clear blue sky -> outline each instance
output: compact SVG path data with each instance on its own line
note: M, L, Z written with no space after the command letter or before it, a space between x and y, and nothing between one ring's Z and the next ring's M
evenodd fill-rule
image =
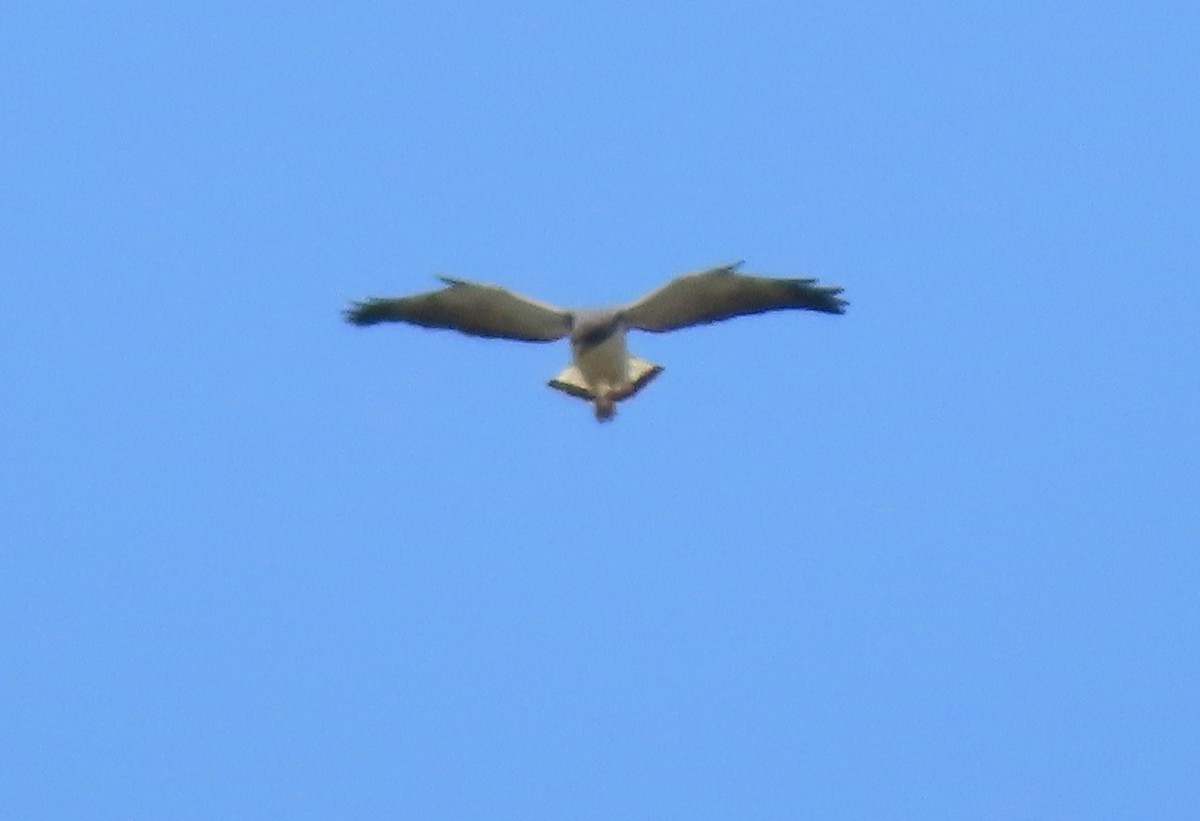
M17 3L0 10L0 373L0 817L16 819L637 818L1195 818L1200 784L1200 54L1195 3L473 3L459 4ZM667 371L609 425L542 384L567 361L566 346L491 342L407 327L349 328L338 313L350 298L427 290L438 271L498 283L565 306L626 301L682 271L743 257L756 273L814 276L846 287L848 315L778 314L630 342Z

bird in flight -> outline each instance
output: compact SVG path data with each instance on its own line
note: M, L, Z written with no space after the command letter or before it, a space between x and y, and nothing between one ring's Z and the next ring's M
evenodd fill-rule
M628 329L658 333L769 311L802 309L840 315L846 310L840 287L823 285L810 278L775 278L738 273L741 262L681 275L631 303L613 308L573 310L559 308L506 290L502 287L441 276L446 288L399 298L371 298L351 304L345 311L346 321L364 327L383 322L405 322L429 328L451 329L474 336L544 343L569 337L573 361L548 382L549 386L592 403L597 421L612 420L618 403L634 396L661 372L664 368L628 353L625 337Z

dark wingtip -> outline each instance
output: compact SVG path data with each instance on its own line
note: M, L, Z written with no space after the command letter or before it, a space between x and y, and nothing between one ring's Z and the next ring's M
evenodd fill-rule
M847 308L850 303L839 296L844 290L840 287L830 291L829 295L831 299L832 312L840 315L845 313Z
M348 323L360 327L372 325L377 321L369 312L367 302L354 302L348 307L342 310L342 315L344 320Z
M809 309L832 314L844 314L848 302L840 297L844 289L839 286L817 284L818 280L814 278L803 278L790 280L795 289L795 293L800 300L804 301Z

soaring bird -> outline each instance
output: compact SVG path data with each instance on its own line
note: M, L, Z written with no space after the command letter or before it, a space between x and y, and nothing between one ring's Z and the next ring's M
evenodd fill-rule
M799 309L842 315L847 304L840 296L842 287L822 285L812 278L776 278L738 273L739 262L678 276L635 301L622 306L603 309L567 310L537 301L497 286L440 276L445 288L399 298L371 298L351 304L345 311L346 321L361 326L398 321L425 327L451 329L474 336L546 343L569 336L572 362L548 382L549 386L592 403L597 421L612 420L618 403L635 395L664 369L627 352L625 333L632 329L658 333L769 311Z

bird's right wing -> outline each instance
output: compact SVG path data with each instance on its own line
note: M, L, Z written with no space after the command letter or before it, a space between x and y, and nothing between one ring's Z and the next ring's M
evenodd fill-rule
M836 314L844 313L846 302L840 297L841 287L822 285L812 278L774 278L736 273L740 262L677 277L625 307L623 313L628 327L654 332L668 331L695 325L717 322L739 316L789 309L803 309Z
M570 331L571 316L569 312L511 292L501 287L445 277L438 277L448 286L440 290L396 298L372 298L352 304L345 312L347 321L362 326L391 321L406 322L424 327L453 329L469 335L530 341L550 341L562 338Z

